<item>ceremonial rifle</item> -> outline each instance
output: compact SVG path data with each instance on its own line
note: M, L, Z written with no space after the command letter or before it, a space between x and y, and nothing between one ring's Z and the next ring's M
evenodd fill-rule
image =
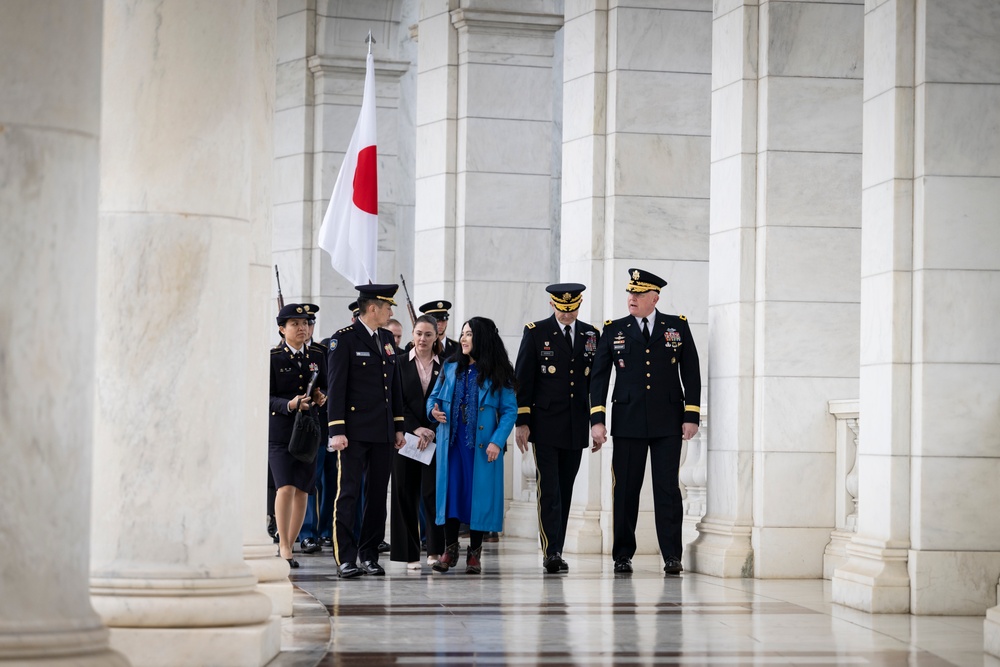
M407 307L410 319L411 319L411 326L415 327L417 316L414 307L410 298L406 284L402 274L400 274L401 283L406 297Z
M284 306L284 301L280 285L280 277L278 268L275 264L275 272L277 284L277 290L278 294L277 297L277 301L279 312Z

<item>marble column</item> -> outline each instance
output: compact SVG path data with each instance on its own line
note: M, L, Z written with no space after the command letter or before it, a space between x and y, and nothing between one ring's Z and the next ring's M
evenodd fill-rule
M559 241L559 281L579 282L587 286L579 318L603 328L604 272L602 244L605 222L605 183L607 95L608 9L601 3L566 3L563 33L563 81L561 212L561 231ZM594 454L585 451L577 477L565 545L566 551L572 553L600 553L604 551L606 537L601 521L610 522L610 514L602 508L604 471L611 463L607 451Z
M1000 390L1000 355L995 344L995 322L1000 315L1000 260L996 252L1000 239L995 213L1000 205L1000 67L1000 11L995 3L984 0L956 4L942 1L887 0L869 5L866 14L865 118L863 200L861 420L858 533L848 548L849 561L834 572L832 591L834 601L872 612L931 614L980 614L997 603L995 583L1000 573L1000 488L1000 456L997 452L995 397Z
M659 310L687 316L702 352L703 374L707 366L707 291L711 54L711 10L708 2L665 2L654 7L599 3L566 3L564 36L562 200L560 246L560 278L588 284L581 317L596 324L624 314L626 269L638 265L663 277L671 284L661 294ZM611 479L609 463L614 444L613 437L597 456L585 456L574 496L603 526L601 551L611 550ZM657 548L653 521L651 484L647 472L637 532L638 553L655 553Z
M451 22L451 12L459 5L458 0L447 0L442 2L422 2L418 29L415 194L414 251L415 256L433 256L437 261L416 262L414 267L413 296L416 305L422 303L421 299L444 298L455 302L455 244L457 163L458 35ZM452 320L458 320L453 310Z
M91 456L98 207L102 5L100 1L45 3L22 0L5 4L0 29L0 211L0 321L5 332L0 347L0 444L5 456L0 475L0 533L3 537L4 556L0 579L0 665L127 665L125 658L109 649L108 632L90 604L88 585ZM38 323L55 318L66 336ZM48 328L53 334L37 339Z
M251 95L253 116L249 120L250 199L249 238L250 249L248 295L245 400L246 430L243 490L243 557L257 579L257 589L271 598L274 614L291 617L293 587L288 578L289 570L287 562L275 557L276 547L266 531L266 501L268 414L265 393L269 372L267 350L275 335L276 300L270 296L273 273L271 260L272 186L274 159L274 133L276 0L261 0L254 6L254 64Z
M137 665L264 665L280 648L280 621L242 555L245 456L248 438L247 391L263 397L263 387L248 386L258 376L247 371L250 279L254 233L267 182L259 170L260 124L267 115L260 71L272 19L254 0L232 0L209 3L108 2L104 14L100 219L98 252L97 365L93 539L91 590L94 607L111 629L111 644Z
M706 515L697 526L698 538L685 551L685 568L718 576L753 576L753 553L750 542L752 515L753 416L754 294L757 205L756 178L758 83L759 10L757 3L732 1L716 4L712 25L712 114L710 250L708 318L711 336L706 347L711 360L707 396L712 408L712 429L707 445Z
M723 576L821 577L824 551L834 524L836 455L834 424L827 412L827 400L857 395L859 297L862 48L863 7L861 3L830 4L806 2L722 3L716 3L713 123L711 300L712 322L710 397L714 422L709 439L708 505L703 534L690 553L695 570ZM746 540L748 522L752 562Z

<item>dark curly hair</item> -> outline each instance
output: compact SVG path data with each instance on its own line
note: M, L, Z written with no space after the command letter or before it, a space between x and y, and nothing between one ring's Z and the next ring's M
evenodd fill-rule
M464 354L460 348L451 358L457 362L458 366L457 370L459 374L467 368L473 359L476 363L478 374L478 383L481 388L487 379L491 382L491 392L498 392L502 387L516 390L516 381L513 367L496 325L491 319L477 316L471 318L463 324L463 330L466 323L470 327L472 334L472 346L470 355Z

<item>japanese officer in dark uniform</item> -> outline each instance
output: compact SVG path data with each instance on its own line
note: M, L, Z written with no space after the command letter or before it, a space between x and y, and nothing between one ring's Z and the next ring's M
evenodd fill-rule
M378 547L385 537L387 491L394 449L403 446L403 404L392 334L383 327L392 316L393 297L398 285L357 285L359 317L353 324L336 332L330 339L328 358L329 388L327 407L330 437L328 451L335 452L338 460L338 484L335 506L334 554L338 564L340 578L351 578L366 574L378 576L385 574L378 562ZM365 497L359 540L355 540L356 505L363 476Z
M612 367L616 373L612 410L613 542L612 552L615 573L632 573L631 559L636 550L635 529L638 516L640 495L648 451L652 472L655 527L666 574L680 574L681 566L683 508L678 479L678 472L682 441L693 438L699 429L701 383L698 355L686 318L682 315L665 315L656 310L660 289L667 284L662 278L641 269L630 269L627 293L628 316L607 322L599 344L591 378L591 413L592 435L595 444L606 441L606 401Z
M451 302L444 300L439 300L423 304L419 309L422 314L428 314L433 316L437 320L438 334L442 352L438 355L442 363L452 355L459 347L458 342L446 336L449 317L449 312L452 307Z
M568 566L562 555L574 484L584 450L590 442L589 403L589 383L592 364L597 351L600 334L592 325L578 320L584 286L578 282L548 285L553 315L543 320L525 325L516 363L518 414L514 438L522 452L527 452L528 442L534 443L540 537L544 556L543 567L549 573L568 572Z

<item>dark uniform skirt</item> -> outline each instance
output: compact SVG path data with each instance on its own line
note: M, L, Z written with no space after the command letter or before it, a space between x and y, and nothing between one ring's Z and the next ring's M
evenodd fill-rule
M288 442L269 442L268 462L275 484L275 488L279 489L284 486L291 485L304 492L309 493L314 492L316 477L316 463L307 464L295 459L288 451Z

